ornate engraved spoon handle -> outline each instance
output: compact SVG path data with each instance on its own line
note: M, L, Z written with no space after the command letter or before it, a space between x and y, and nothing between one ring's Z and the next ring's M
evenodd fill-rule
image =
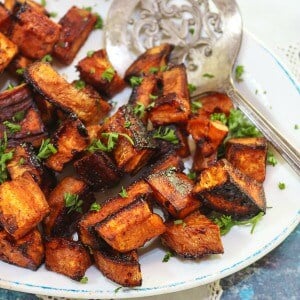
M240 109L251 121L263 134L271 143L274 147L282 156L289 164L300 177L300 154L298 150L284 137L278 131L256 108L237 91L233 84L231 80L225 88L225 92Z

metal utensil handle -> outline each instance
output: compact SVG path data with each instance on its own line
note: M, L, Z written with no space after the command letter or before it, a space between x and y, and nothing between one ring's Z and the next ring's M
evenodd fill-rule
M289 165L293 168L296 173L300 176L300 153L295 147L291 145L289 141L280 134L277 130L251 103L240 94L231 82L230 82L226 89L226 93L232 100L249 119L263 134L267 139L282 156Z

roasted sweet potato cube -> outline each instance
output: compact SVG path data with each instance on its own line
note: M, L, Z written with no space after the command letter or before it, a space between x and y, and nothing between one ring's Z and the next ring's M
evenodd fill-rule
M145 181L141 180L129 186L126 190L126 197L117 196L103 203L99 211L90 211L85 214L81 219L78 225L78 231L79 237L82 243L89 246L94 249L97 249L99 246L99 237L95 233L94 226L106 218L110 215L118 211L122 208L133 202L137 199L142 198L148 201L152 200L152 191L149 185Z
M96 16L87 10L73 6L72 6L62 18L59 22L61 26L60 36L58 41L55 46L53 54L59 61L65 64L71 64L77 53L88 37L91 31L92 31L97 20Z
M216 163L218 156L216 151L211 154L207 156L204 156L202 153L202 149L200 146L196 145L196 149L194 154L193 161L192 169L196 172L201 172L202 170L207 168L211 166Z
M60 26L51 20L41 12L36 9L34 9L26 3L22 4L17 4L14 13L14 18L15 22L11 34L11 38L13 42L17 44L22 54L27 57L33 59L41 59L47 54L51 53L52 49L59 38Z
M21 176L11 181L4 182L0 187L0 222L5 230L16 239L18 239L22 237L32 230L49 212L49 207L47 202L43 193L37 184L33 179L30 174L26 173Z
M93 153L89 153L74 163L75 170L79 177L89 185L94 191L98 191L105 188L111 187L117 184L121 178L122 174L113 161L104 151L98 151Z
M9 64L17 53L18 52L18 48L16 44L9 39L2 33L0 31L0 54L1 52L0 59L0 73L4 72L3 71Z
M129 83L131 76L140 76L144 74L151 73L152 68L157 68L158 70L162 67L168 66L169 57L174 47L169 44L162 44L147 50L135 60L127 70L125 74L125 78Z
M65 177L55 188L50 194L48 198L48 202L50 209L49 215L45 218L43 223L44 227L44 231L47 236L51 236L70 237L75 231L78 222L83 213L87 212L90 208L91 204L96 200L85 183L72 177Z
M91 265L91 259L89 254L85 247L79 242L74 241L63 238L51 238L50 240L45 242L45 265L48 270L62 274L71 278L74 280L79 281L84 277L86 271Z
M57 111L56 107L51 103L46 100L45 99L44 97L37 93L35 94L34 95L34 100L37 107L40 113L41 118L43 122L47 128L52 129L56 124L58 120Z
M238 169L245 174L253 178L259 182L263 182L265 180L266 168L267 142L265 138L253 138L237 138L228 140L226 144L226 148L225 157L234 167Z
M12 23L11 19L11 15L9 11L3 4L4 3L0 3L0 32L7 36L9 35L9 31L12 25L11 23Z
M194 196L199 198L206 205L216 211L222 213L238 218L249 218L261 212L265 212L266 208L266 203L264 191L262 184L251 178L245 175L237 169L232 166L226 159L222 159L212 166L202 171L194 188L193 191Z
M43 14L48 15L48 13L44 6L41 4L35 1L31 0L4 0L4 4L7 9L12 12L15 11L13 10L18 8L16 7L15 9L16 4L17 6L21 3L25 3L25 2L33 9L34 9Z
M16 55L9 65L7 69L13 76L17 76L16 75L22 78L23 74L25 70L33 61L30 59L22 55L18 54L19 55Z
M101 108L95 98L89 96L84 92L78 89L68 82L54 70L50 64L42 62L36 62L29 66L24 73L25 80L36 90L48 101L67 113L75 113L86 124L97 124L100 120L102 115Z
M16 240L12 237L6 232L0 228L0 260L15 265L33 270L36 270L41 264L43 260L44 256L44 249L42 239L40 232L36 229L34 229L20 239Z
M99 132L101 128L101 125L97 124L93 125L90 125L86 126L86 130L87 129L90 140L91 141L92 141L98 138Z
M217 149L221 144L228 133L228 127L219 121L212 121L204 116L198 116L198 117L190 119L187 126L187 131L192 135L193 139L197 142L198 146L201 150L202 155L206 157L211 155L218 150Z
M93 254L97 268L108 278L113 281L123 286L132 287L136 286L140 286L142 282L142 276L139 262L138 261L138 255L136 249L126 253L120 253L116 251L107 245L108 246L103 246L97 250L93 251Z
M184 218L182 222L174 221L170 221L166 223L167 230L161 237L162 243L178 255L190 259L197 259L209 254L219 254L224 252L220 234L220 230L218 226L204 215L197 211Z
M177 173L172 169L168 169L168 170L152 174L146 179L153 191L156 201L164 208L174 217L179 219L183 218L200 207L200 201L193 197L191 193L194 183L183 173Z
M124 171L132 174L135 173L143 167L148 161L154 152L156 145L146 129L146 128L139 118L134 115L132 107L128 105L119 108L119 110L105 122L101 129L101 134L105 133L114 132L124 134L131 138L132 142L127 138L125 136L119 135L116 146L113 151L114 158L118 167ZM129 123L129 126L125 125Z
M165 227L161 218L161 217L156 214L152 213L147 202L142 199L138 199L105 219L95 226L95 230L99 236L105 240L111 247L120 252L127 252L138 248L144 245L149 240L161 234L165 231Z
M156 100L154 106L149 113L149 118L153 124L160 125L168 124L173 123L186 123L191 112L190 102L188 88L186 70L184 64L173 67L166 71L162 73L163 95Z
M51 139L51 140L57 151L56 153L51 155L46 161L47 166L55 171L60 172L63 168L66 163L70 161L74 158L76 154L86 149L89 144L89 140L87 130L79 119L74 120L70 119L67 119L54 134Z
M211 114L216 113L224 113L227 117L230 113L230 110L234 108L231 100L226 94L216 93L212 93L200 98L199 100L202 104L201 108L198 109L197 113L204 116L209 117Z
M87 83L91 85L96 89L103 95L110 98L121 91L125 88L125 83L113 67L109 60L105 49L101 49L84 58L78 63L77 68L80 74L80 78Z

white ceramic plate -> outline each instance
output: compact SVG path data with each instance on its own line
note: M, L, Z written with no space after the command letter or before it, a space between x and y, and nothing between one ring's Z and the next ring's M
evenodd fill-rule
M104 299L113 298L142 297L173 292L190 288L205 284L229 275L249 265L266 254L283 241L299 222L299 203L300 188L299 179L285 162L278 158L278 164L274 167L267 166L267 178L265 184L265 189L268 206L267 214L257 226L252 236L248 227L234 227L229 234L223 237L225 255L214 255L196 262L172 257L168 263L161 263L165 253L164 249L155 247L151 244L141 251L140 259L143 277L143 286L134 289L124 288L115 293L118 286L107 279L94 267L89 268L86 274L89 280L87 284L80 284L64 276L45 270L44 266L35 272L0 262L0 287L30 293L75 298L99 298ZM294 126L299 120L299 97L300 89L286 71L272 55L249 35L245 33L242 47L237 63L244 65L246 71L243 82L237 86L244 94L255 102L291 140L296 147L300 148L300 130L295 130ZM89 39L80 52L74 64L85 55L88 50L96 50L103 47L102 31L97 30L93 32ZM77 6L90 6L102 16L106 16L110 1L76 1ZM47 7L49 11L59 12L58 19L75 1L63 1L47 0ZM78 78L73 66L60 69L71 80ZM127 101L129 93L128 89L117 97L121 101ZM285 182L286 190L281 190L277 187L279 182Z

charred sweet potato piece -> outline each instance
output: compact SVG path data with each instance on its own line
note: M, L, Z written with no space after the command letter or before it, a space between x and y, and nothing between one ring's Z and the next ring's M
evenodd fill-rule
M91 141L92 141L98 138L99 132L101 128L101 125L97 124L93 125L90 125L86 126L86 130L87 129L90 140Z
M267 142L265 138L235 138L227 141L226 146L225 158L236 168L245 174L249 176L262 183L265 180L266 170Z
M18 52L18 48L16 44L9 39L2 33L0 31L0 72L1 74L4 70L9 64L17 53Z
M13 76L17 76L22 77L25 70L33 61L30 59L22 55L18 54L19 55L16 55L9 65L7 69Z
M175 66L162 73L163 95L156 100L154 106L149 113L149 118L153 124L160 125L168 124L173 123L183 123L187 122L188 118L191 113L190 101L189 96L186 71L184 64Z
M72 119L67 119L54 134L51 141L57 150L57 152L49 157L46 161L46 165L50 168L58 172L62 171L65 164L73 159L76 154L86 149L89 144L89 140L87 130L79 119L74 120Z
M207 168L211 166L215 163L216 163L218 157L217 156L217 151L213 152L214 153L207 155L209 156L204 156L202 152L202 148L198 145L196 145L196 148L193 159L193 164L192 169L196 172L201 172L202 170Z
M183 218L200 207L200 201L193 197L191 193L194 183L183 173L176 173L173 169L169 169L164 171L152 174L153 175L148 176L146 180L152 188L156 201L171 214L174 218Z
M234 108L231 100L227 95L219 93L212 93L200 98L199 100L202 104L201 108L198 109L197 113L204 116L209 117L211 114L216 113L224 113L227 117L230 113L230 110Z
M123 286L133 287L136 286L140 286L142 282L142 276L139 262L138 261L138 255L136 249L126 253L120 253L116 251L107 245L105 245L97 250L93 251L93 254L97 268L108 278L113 281Z
M101 109L97 101L82 91L77 89L69 83L52 68L50 64L42 62L36 62L29 66L24 73L25 80L29 83L48 101L67 113L75 113L86 124L96 124L100 121L102 114Z
M80 78L87 83L91 85L103 95L110 98L121 91L125 88L125 84L122 78L118 74L114 68L109 60L105 49L101 49L84 58L78 63L77 68L80 74Z
M42 13L25 2L24 4L16 4L14 11L14 18L15 22L12 29L11 36L12 41L17 44L20 50L23 55L29 58L36 59L41 59L47 54L51 53L52 49L59 38L60 26L51 20L46 16Z
M53 54L59 61L65 64L71 64L77 53L88 37L90 33L93 29L97 19L96 16L87 10L73 6L72 6L62 18L59 22L61 26L60 36L58 41L55 46Z
M87 185L83 182L72 177L65 177L50 194L47 200L50 208L50 213L44 220L43 224L44 226L44 231L47 236L57 236L70 237L75 232L75 228L81 215L89 210L91 205L95 200L93 194L89 192Z
M121 173L113 161L104 151L98 151L93 153L89 153L74 163L75 170L79 177L89 185L94 191L98 191L105 188L114 186L118 183L121 178Z
M5 230L16 239L21 238L37 226L37 224L49 213L49 207L47 202L43 193L37 184L33 179L30 174L26 173L21 176L11 181L4 182L0 187L0 222Z
M81 243L63 238L51 238L50 240L45 242L45 265L48 270L62 274L71 278L74 280L79 281L84 277L86 271L91 265L91 259L89 254L85 247Z
M33 9L34 9L43 14L48 15L48 13L44 6L41 4L35 1L31 0L4 0L4 4L7 9L12 12L14 11L16 5L17 5L21 3L25 3L25 2Z
M187 130L192 136L195 141L197 142L198 146L201 150L202 156L206 157L211 155L218 150L217 149L223 141L226 136L227 136L228 132L228 127L220 122L218 121L212 121L206 117L202 116L198 116L197 118L193 118L188 121Z
M152 191L149 185L145 181L141 180L129 186L126 190L126 197L117 196L103 203L99 211L90 211L85 214L81 219L78 225L78 231L79 237L82 243L89 246L94 249L97 249L99 246L99 237L95 234L94 227L95 225L122 208L133 202L137 199L142 198L148 201L152 198Z
M129 82L132 76L141 76L144 74L151 73L151 68L157 68L158 70L162 67L164 67L168 64L169 58L174 46L167 44L161 44L145 51L145 52L136 59L126 71L125 76L125 80Z
M41 264L43 260L44 256L44 249L42 239L40 232L36 229L34 229L20 239L16 240L13 238L6 232L0 228L0 260L15 265L33 270L36 270Z
M138 248L144 245L149 240L161 234L165 231L165 227L161 218L161 217L151 211L149 206L146 201L142 199L138 199L114 213L99 223L95 226L95 230L99 236L105 240L111 247L120 252L127 252Z
M220 230L218 226L199 212L197 211L183 218L182 222L170 221L166 223L167 230L161 237L162 243L178 255L191 259L197 259L209 254L219 254L224 252L220 234Z
M101 135L106 133L113 132L126 135L132 139L132 143L126 136L119 135L116 146L113 150L113 155L117 165L117 167L124 171L132 174L135 173L143 167L148 161L154 152L156 145L152 138L149 135L145 127L139 118L137 118L134 114L131 106L127 105L119 108L119 110L105 122L100 131Z
M231 165L226 159L222 159L212 166L202 171L194 188L193 191L194 196L199 198L206 205L216 211L238 218L248 218L266 210L266 203L265 196L262 184L251 178L245 175Z
M3 4L4 3L0 3L0 32L8 36L9 34L9 29L10 31L12 21L11 20L11 15L9 11Z

